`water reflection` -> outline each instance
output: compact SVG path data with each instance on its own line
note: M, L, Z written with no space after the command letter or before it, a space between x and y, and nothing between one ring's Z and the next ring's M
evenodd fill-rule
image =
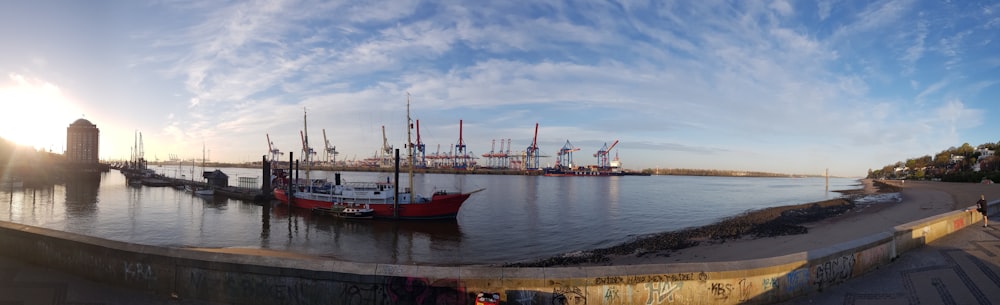
M459 224L454 221L398 221L375 219L345 219L316 214L298 209L289 210L286 206L278 205L263 209L271 213L263 213L261 220L261 247L279 249L359 262L427 263L452 263L461 262L457 258L444 254L459 248L464 235ZM284 232L285 240L275 240L273 236ZM273 224L282 222L284 226L276 232Z
M69 217L89 217L93 216L97 209L101 179L101 173L81 173L67 177L65 183L65 204L66 212Z

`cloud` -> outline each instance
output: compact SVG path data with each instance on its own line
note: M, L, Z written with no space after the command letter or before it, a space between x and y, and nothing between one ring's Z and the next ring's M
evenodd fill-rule
M344 153L364 154L381 144L380 126L385 124L391 138L401 138L405 92L413 93L413 112L420 116L426 142L453 143L458 119L465 119L470 145L483 152L493 137L530 138L532 123L541 121L548 143L559 146L568 138L583 146L621 137L625 146L654 155L659 151L732 157L741 153L774 154L774 147L794 145L801 154L820 146L848 147L856 143L881 147L921 141L945 120L922 119L928 109L941 109L941 115L967 112L963 104L941 104L963 98L952 89L963 77L957 73L934 82L921 74L931 56L948 55L958 59L966 51L942 47L979 37L942 35L933 17L919 14L912 1L900 0L848 5L823 0L816 6L821 25L789 17L811 15L787 1L715 3L702 2L538 3L523 5L495 2L472 5L407 2L386 3L300 3L286 2L215 4L175 8L192 16L178 33L155 36L153 55L142 58L167 67L168 77L182 80L190 113L175 115L166 132L183 138L216 137L218 142L263 142L261 133L270 133L279 147L296 148L303 107L309 111L311 125L330 130ZM921 83L931 83L912 100L913 91L886 91L893 86L919 89ZM917 103L919 110L899 106ZM885 32L904 33L887 39Z
M913 39L913 44L904 51L903 56L899 58L904 64L904 74L913 74L915 67L915 63L922 58L925 50L925 43L928 33L928 25L926 21L919 21L917 25Z
M784 0L780 0L778 1L774 1L769 4L769 8L777 12L783 16L788 16L793 14L794 10L789 2Z

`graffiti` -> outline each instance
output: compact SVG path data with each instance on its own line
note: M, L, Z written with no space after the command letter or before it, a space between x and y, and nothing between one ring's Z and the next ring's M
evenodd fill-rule
M674 282L681 281L691 281L695 279L695 275L692 273L680 273L676 274L667 274L645 275L638 275L623 277L618 276L608 277L603 277L595 278L595 285L614 285L627 284L627 285L656 282L665 282L670 281ZM699 278L703 276L707 279L707 276L702 273Z
M422 278L400 277L389 277L384 289L391 303L396 304L465 304L465 293L464 288L458 280L450 279L439 280L432 282Z
M890 246L889 244L884 244L864 250L855 254L855 263L852 271L854 275L862 274L878 266L881 262L889 260L890 256L889 252Z
M958 218L953 221L953 230L957 230L962 228L966 226L965 225L964 218Z
M853 254L849 255L845 255L815 266L813 273L815 277L813 283L815 286L822 287L828 284L840 282L851 277L855 262L855 258Z
M275 302L299 304L314 303L330 298L328 294L317 294L317 291L326 291L317 287L317 283L309 281L300 281L295 279L262 275L253 275L229 272L220 272L195 269L189 269L185 271L188 282L178 288L199 298L206 298L226 296L228 303L247 303L256 302L260 303ZM215 287L211 290L204 290L199 287ZM178 280L186 276L178 273Z
M750 296L751 296L753 287L752 288L752 283L748 281L744 278L739 281L739 301L742 302L749 300Z
M669 302L674 302L674 293L683 286L683 282L661 282L659 283L646 283L645 285L648 293L646 303L647 305L660 304L665 300Z
M604 287L605 290L604 295L604 300L603 304L608 305L621 304L625 304L622 300L617 287L612 286L610 287Z
M710 290L712 296L716 299L728 299L731 295L734 288L732 284L715 283L711 283Z
M153 271L151 266L146 264L138 263L133 263L123 262L124 268L125 279L128 281L133 280L138 280L147 281L156 279L155 273Z
M96 255L86 251L67 250L50 244L44 241L36 241L35 246L39 249L37 252L45 255L40 255L44 260L55 266L71 266L74 268L85 268L91 270L90 272L94 274L116 274L120 270L116 264L111 263L112 258L100 255Z
M806 286L807 287L810 274L808 269L802 268L788 273L786 276L786 284L785 288L787 293L791 294L797 291L803 290Z
M536 291L526 290L508 290L506 294L507 294L508 304L521 304L526 305L535 304L535 300L537 293Z
M762 290L768 291L766 290L778 290L780 289L779 280L781 278L764 278L762 281L762 286L761 284Z
M587 304L586 296L584 292L581 288L573 286L569 287L570 286L564 287L556 286L553 290L553 295L552 304L557 305L582 305Z
M699 281L704 283L705 282L709 279L708 275L704 272L700 272L702 273L699 273L698 278Z
M379 289L377 286L373 285L366 288L362 288L355 285L352 285L343 290L339 298L340 302L339 304L348 305L375 304Z
M598 285L615 285L624 283L624 279L621 277L614 276L616 277L603 277L595 278L595 284Z

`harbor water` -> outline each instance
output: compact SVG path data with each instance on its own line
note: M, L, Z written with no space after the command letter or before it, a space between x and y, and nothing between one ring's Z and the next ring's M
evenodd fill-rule
M831 178L827 188L824 178L760 178L661 176L582 177L418 174L414 179L414 190L428 195L437 189L470 191L485 188L467 200L455 221L409 221L337 219L272 203L264 205L221 197L203 198L169 187L130 186L118 171L101 174L100 179L72 179L64 183L36 188L5 188L0 191L0 220L132 243L172 247L215 248L257 248L300 253L357 262L438 265L462 265L499 264L532 260L619 244L637 236L705 225L752 209L812 202L840 197L834 190L858 189L860 185L856 179ZM392 173L343 172L346 181L385 181ZM260 177L260 169L221 168L234 182L239 177ZM183 171L168 168L155 168L168 177L180 176ZM311 171L310 178L333 178L334 172ZM401 188L409 184L404 173L401 177ZM196 168L190 172L200 173L202 169Z

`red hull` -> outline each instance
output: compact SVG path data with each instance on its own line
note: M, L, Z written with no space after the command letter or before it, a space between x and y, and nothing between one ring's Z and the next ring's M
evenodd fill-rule
M398 210L398 219L455 219L462 205L471 195L469 192L464 194L442 194L434 195L429 202L413 203L400 203ZM395 218L393 203L369 203L367 206L374 210L376 218ZM334 203L307 199L296 198L294 202L295 207L308 209L321 208L331 208ZM274 189L274 197L284 204L288 204L288 199L284 190Z
M328 209L332 207L332 202L328 202L320 201L297 198L294 202L294 207L312 210L318 208L326 208ZM284 190L280 189L275 189L273 192L275 199L279 200L283 204L288 204L288 198Z

